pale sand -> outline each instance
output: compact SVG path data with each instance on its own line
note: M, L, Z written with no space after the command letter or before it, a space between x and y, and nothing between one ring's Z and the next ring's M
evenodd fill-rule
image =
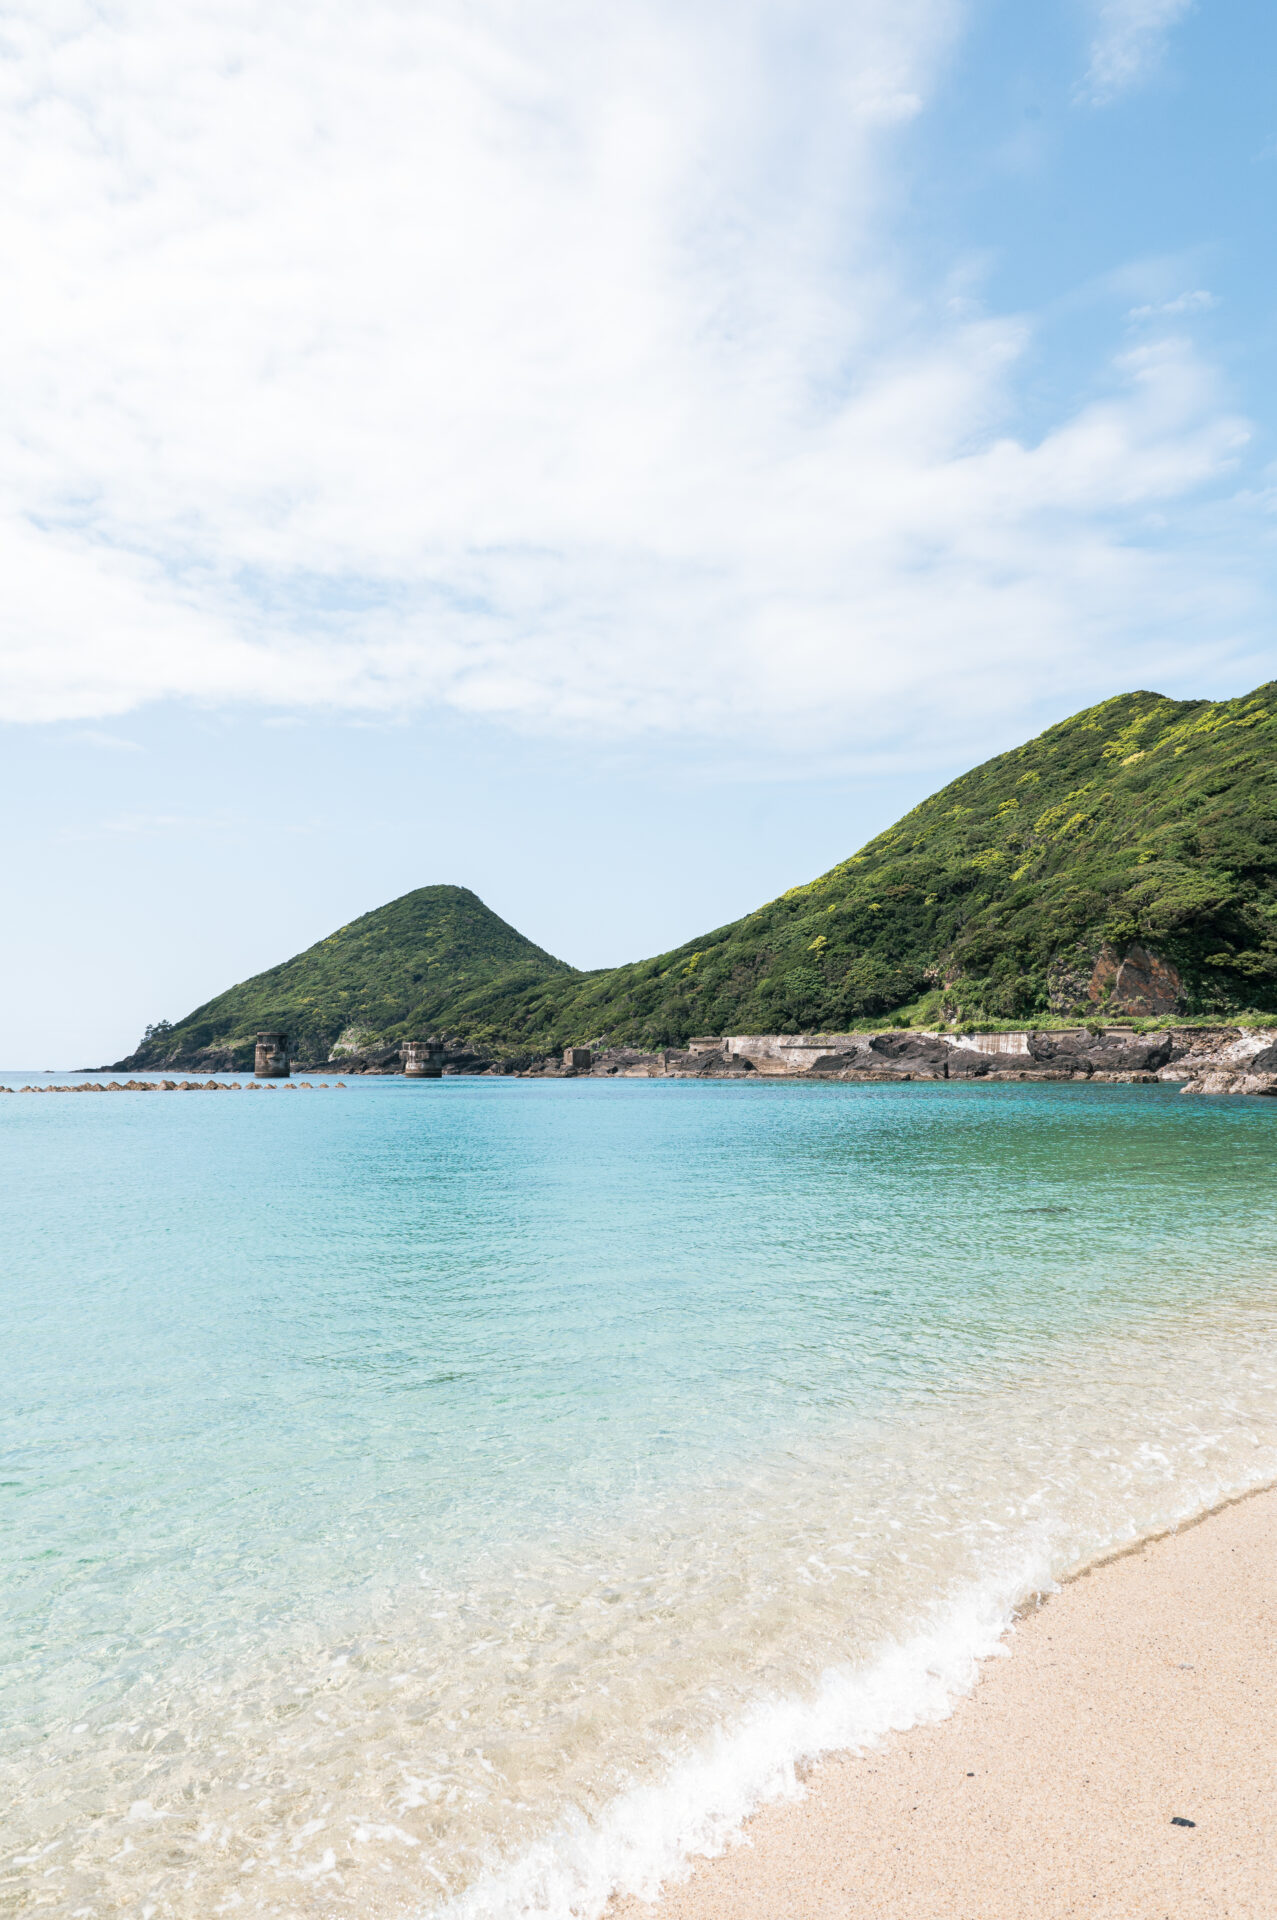
M690 1881L669 1888L655 1907L627 1900L612 1911L633 1920L848 1920L861 1915L914 1920L1097 1920L1230 1920L1277 1917L1277 1491L1267 1491L1218 1511L1203 1522L1092 1569L1021 1621L1008 1641L1010 1658L988 1661L975 1691L941 1724L895 1736L875 1754L829 1760L813 1772L804 1801L764 1809L749 1825L744 1844L696 1867ZM1195 1821L1192 1829L1171 1825L1174 1815Z

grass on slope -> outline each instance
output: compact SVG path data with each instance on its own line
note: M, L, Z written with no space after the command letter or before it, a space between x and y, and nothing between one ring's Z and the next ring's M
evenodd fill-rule
M466 1027L469 1000L480 990L497 991L502 1003L521 1011L543 981L572 971L519 934L467 889L442 885L419 888L352 922L290 960L229 989L175 1024L154 1028L125 1066L161 1066L222 1052L237 1069L250 1064L257 1030L285 1029L296 1057L322 1061L343 1033L355 1045L427 1035L442 1028Z
M956 780L840 865L745 917L664 955L601 973L551 978L519 997L497 987L471 998L469 1033L492 1041L536 1046L601 1037L643 1045L677 1044L696 1034L847 1029L889 1016L1009 1019L1086 1010L1079 997L1100 943L1147 945L1180 968L1193 1012L1277 1009L1277 682L1237 700L1176 702L1145 691L1119 697L1082 712Z

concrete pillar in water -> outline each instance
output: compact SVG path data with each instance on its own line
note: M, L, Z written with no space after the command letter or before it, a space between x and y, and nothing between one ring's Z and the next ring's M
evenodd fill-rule
M254 1071L255 1077L263 1079L281 1079L290 1077L287 1034L282 1032L263 1032L256 1035Z
M437 1078L442 1076L444 1057L443 1041L435 1036L425 1040L406 1041L401 1048L405 1077Z

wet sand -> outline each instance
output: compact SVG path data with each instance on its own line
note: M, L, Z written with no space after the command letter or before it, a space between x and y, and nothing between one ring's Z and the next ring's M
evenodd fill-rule
M800 1802L766 1808L751 1822L740 1845L696 1868L656 1904L616 1903L610 1920L878 1920L1098 1920L1277 1920L1277 1494L1274 1489L1225 1507L1202 1522L1091 1569L1021 1621L1007 1641L1009 1658L988 1661L975 1692L937 1725L893 1736L880 1751L822 1762Z

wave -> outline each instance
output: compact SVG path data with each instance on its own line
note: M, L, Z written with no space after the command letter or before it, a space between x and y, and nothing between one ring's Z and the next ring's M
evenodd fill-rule
M1107 1550L1058 1574L1060 1537L1045 1523L997 1568L959 1587L913 1632L885 1643L856 1667L831 1668L811 1694L761 1700L729 1729L721 1729L695 1753L672 1760L661 1778L617 1794L595 1818L576 1811L510 1861L489 1867L469 1888L435 1908L433 1920L597 1920L612 1900L626 1896L653 1902L667 1884L689 1878L695 1859L713 1857L744 1840L745 1823L765 1805L802 1798L805 1774L817 1762L836 1753L863 1755L892 1734L941 1721L975 1688L983 1662L1010 1654L1006 1639L1026 1606L1059 1591L1060 1583L1119 1552L1129 1551L1273 1484L1263 1470L1242 1483L1187 1490L1168 1524L1113 1540Z
M489 1868L470 1887L435 1910L438 1920L596 1920L612 1898L628 1895L651 1901L669 1881L687 1877L695 1857L712 1857L740 1839L744 1823L765 1804L801 1797L805 1769L833 1752L864 1753L890 1733L942 1720L975 1685L982 1662L1008 1652L1005 1642L1017 1612L1031 1597L1055 1590L1049 1545L1041 1539L997 1573L965 1586L910 1635L883 1645L869 1661L856 1667L831 1669L807 1697L781 1697L759 1702L730 1729L718 1732L698 1753L674 1760L659 1781L632 1787L612 1799L595 1818L577 1812L509 1862Z

